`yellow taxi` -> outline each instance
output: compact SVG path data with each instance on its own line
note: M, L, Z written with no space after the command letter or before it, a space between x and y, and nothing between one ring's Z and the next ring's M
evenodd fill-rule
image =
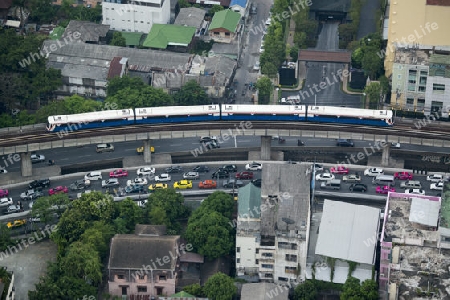
M168 187L168 185L164 183L157 183L149 185L148 190L151 192L157 190L163 189L167 189Z
M173 184L173 188L176 189L192 189L193 185L191 180L182 180L178 181Z
M139 146L136 150L137 154L141 155L141 153L142 155L144 151L144 147L142 145L140 148ZM152 146L150 147L151 153L154 153L155 152L155 148Z
M22 220L16 220L13 222L8 222L7 225L8 228L18 227L26 224L26 220L24 219Z

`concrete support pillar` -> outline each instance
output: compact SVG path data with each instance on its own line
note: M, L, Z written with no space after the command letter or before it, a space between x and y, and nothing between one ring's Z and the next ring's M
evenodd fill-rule
M271 156L271 136L261 136L261 160L270 160Z
M151 163L151 141L149 140L145 140L144 143L144 159L145 163Z
M385 167L389 166L390 151L391 145L389 142L385 147L383 147L381 163L381 165Z
M29 153L20 153L21 163L21 174L23 177L27 177L32 176L32 168L31 157Z

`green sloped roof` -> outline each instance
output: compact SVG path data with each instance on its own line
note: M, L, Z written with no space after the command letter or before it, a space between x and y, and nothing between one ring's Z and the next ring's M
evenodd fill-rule
M255 207L259 208L261 205L261 189L250 183L246 185L238 190L238 214L240 217L259 218L260 216L260 210L258 209L255 210Z
M240 14L231 10L227 9L228 10L223 10L215 13L209 27L209 30L215 30L213 29L223 28L231 32L235 32L238 24L240 20L241 16Z
M184 291L182 291L180 292L172 295L169 297L177 297L182 298L180 297L187 298L196 298L196 297Z
M142 33L134 32L121 32L121 35L125 38L127 47L128 46L136 46L140 45L140 41L142 37L143 34Z
M196 31L195 27L186 26L170 24L153 24L150 32L142 45L145 47L162 49L166 49L168 45L172 44L176 44L187 45L191 42L194 35Z
M50 37L53 41L54 40L60 39L63 34L65 30L65 29L66 28L59 26L55 28L54 28L51 34L50 33Z

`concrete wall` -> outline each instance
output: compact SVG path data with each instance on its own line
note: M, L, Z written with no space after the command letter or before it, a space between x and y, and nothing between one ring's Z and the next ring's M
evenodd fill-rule
M236 263L236 269L238 273L238 277L244 275L242 270L242 272L238 271L240 267L249 268L255 268L259 266L255 262L257 258L256 250L259 246L256 241L256 237L252 236L236 236L236 247L240 247L240 253L236 253L236 258L240 258L240 263Z

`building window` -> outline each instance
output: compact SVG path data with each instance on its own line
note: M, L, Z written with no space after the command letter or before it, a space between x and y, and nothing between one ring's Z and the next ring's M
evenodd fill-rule
M399 78L397 79L401 79L402 77L402 75L400 73L397 77Z
M265 276L263 277L268 278L273 278L273 274L267 273L263 275Z
M445 90L445 85L443 84L433 84L433 92L438 93L443 93Z
M288 278L282 277L278 277L278 280L281 281L287 282L288 280Z
M125 278L124 275L121 274L116 276L118 277L116 278L120 279L124 279Z
M420 71L420 76L424 76L427 77L428 76L428 72L426 71Z
M273 254L271 253L262 253L261 256L264 257L273 257Z
M257 265L259 264L259 260L257 258L255 261L256 266Z
M269 264L262 264L261 267L264 268L273 269L273 265Z
M288 261L293 262L297 262L297 255L287 254L286 253L285 260Z
M144 23L142 20L141 23Z
M297 270L297 268L295 267L285 267L285 273L291 274L295 274Z
M237 253L240 253L240 247L237 247L236 250Z
M142 280L146 279L145 278L145 275L139 275L139 279Z
M425 105L425 99L418 99L417 103L417 107L423 109Z
M405 102L409 105L414 105L414 99L412 98L407 98L407 102Z
M138 293L146 293L147 291L147 287L145 286L139 286L137 287Z
M106 20L109 20L109 18L106 18Z
M213 32L214 35L220 35L220 33L218 32Z
M166 275L160 275L159 278L160 281L165 281L167 279Z
M418 91L421 92L426 92L426 86L419 86Z
M236 261L237 264L241 263L240 262L240 258L237 258Z
M439 69L435 71L435 76L444 77L445 77L445 70L441 69Z
M114 10L114 8L111 8L111 10Z
M225 32L225 36L229 37L230 35L230 33L229 32Z

